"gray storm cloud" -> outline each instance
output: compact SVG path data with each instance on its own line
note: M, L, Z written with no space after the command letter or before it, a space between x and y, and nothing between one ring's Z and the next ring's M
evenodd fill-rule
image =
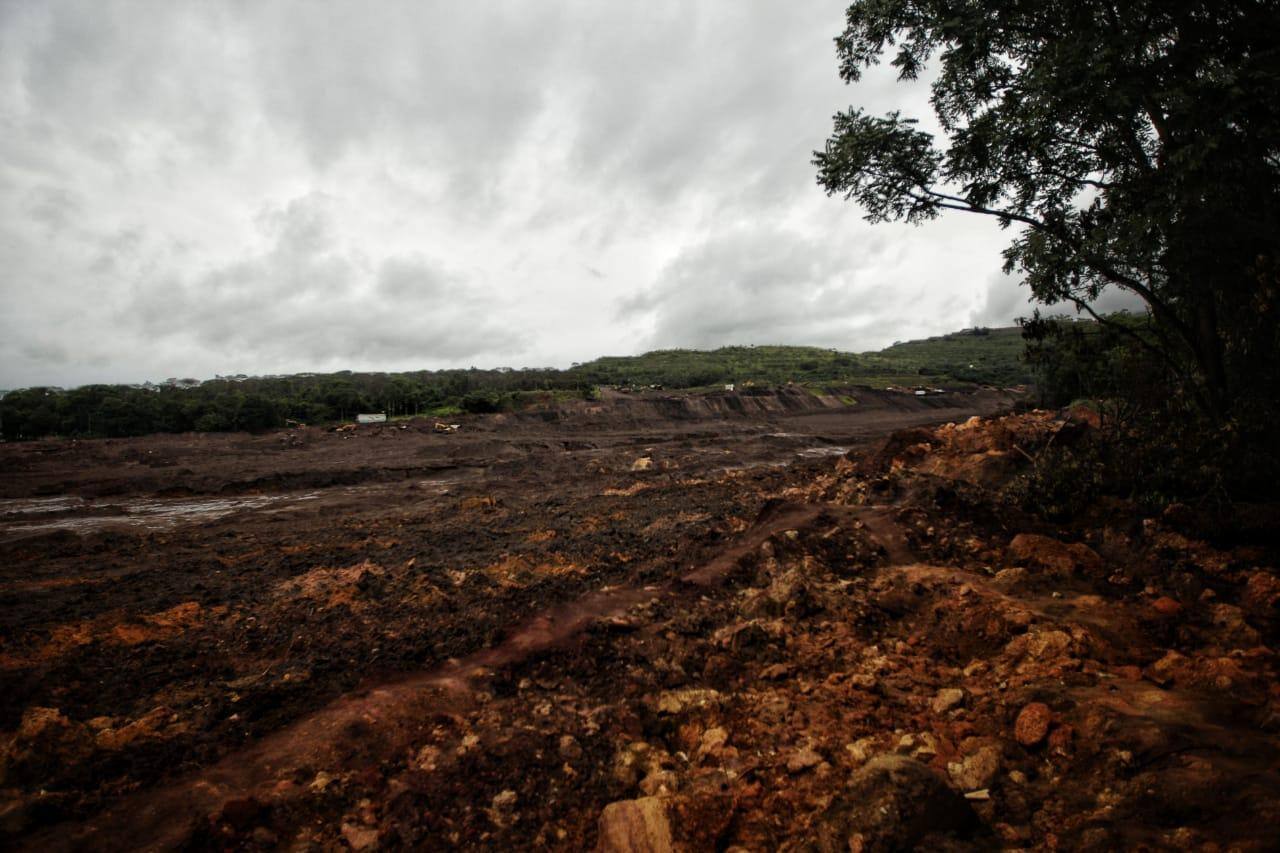
M751 4L720 0L642 4L378 2L166 3L98 1L0 5L0 387L326 369L413 369L475 364L556 365L649 348L780 341L862 349L955 328L985 310L1004 238L990 223L947 221L920 228L865 225L858 210L818 191L808 159L828 134L831 114L850 103L927 115L926 91L877 72L855 89L839 83L831 38L840 30L844 0Z
M1069 303L1060 303L1048 306L1034 302L1027 287L1022 286L1017 278L1003 273L996 273L988 279L985 300L980 307L971 314L969 326L994 326L1007 325L1021 318L1029 318L1037 308L1046 316L1086 316ZM1140 299L1132 294L1113 287L1103 291L1092 305L1095 311L1106 313L1121 311L1141 312L1146 309Z
M622 314L649 316L654 330L646 344L658 348L687 347L706 348L737 344L807 343L840 348L857 347L859 333L894 308L874 296L875 288L860 280L859 265L875 260L882 248L872 241L852 252L846 247L785 230L741 228L698 245L678 256L661 274L655 286L621 302Z
M188 281L172 278L163 295L144 291L127 315L139 319L141 331L150 338L192 334L206 346L228 345L272 358L302 357L321 364L332 362L335 356L381 359L410 359L430 354L456 359L505 355L521 349L519 331L491 321L483 315L489 294L420 254L394 255L374 261L339 241L331 212L338 201L320 194L295 199L281 209L264 211L257 219L269 243L260 255L206 271ZM194 327L173 318L202 317Z

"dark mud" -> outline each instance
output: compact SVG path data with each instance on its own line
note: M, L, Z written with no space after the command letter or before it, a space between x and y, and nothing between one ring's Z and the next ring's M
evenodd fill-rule
M572 412L477 422L457 435L318 434L309 475L403 469L391 448L469 460L445 479L398 479L392 472L308 492L263 492L281 499L208 519L148 527L129 502L153 500L128 473L113 485L117 524L14 533L4 546L6 606L2 832L17 849L362 850L386 849L723 850L1271 850L1280 848L1280 693L1276 677L1280 590L1273 548L1196 539L1185 506L1151 518L1118 501L1095 519L1062 529L1023 512L1001 491L1045 445L1088 436L1088 427L1055 412L966 420L995 399L955 399L951 411L902 397L846 411L794 397L732 402L624 401ZM238 472L215 454L177 479L186 500L266 476L268 448L284 436L224 439L258 444ZM64 496L3 520L13 526L99 512ZM52 460L30 483L70 475Z
M752 526L763 504L810 468L899 426L959 419L1009 403L999 392L924 399L856 390L857 405L796 392L608 400L541 413L464 419L458 434L436 434L429 420L335 432L311 428L261 435L158 436L132 440L54 441L0 446L0 730L12 733L3 765L3 832L21 838L53 826L66 839L81 837L74 824L127 803L156 803L230 762L248 766L309 719L322 719L362 690L446 691L462 659L481 667L510 664L490 656L548 630L555 643L654 586L675 595L682 576L711 563ZM261 772L202 789L219 795L261 781ZM144 838L116 822L116 846L128 847ZM216 795L187 799L196 813ZM326 737L303 737L321 749Z

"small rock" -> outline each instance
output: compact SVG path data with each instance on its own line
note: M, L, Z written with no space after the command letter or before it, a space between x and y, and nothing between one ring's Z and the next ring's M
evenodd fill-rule
M1040 568L1059 576L1068 576L1078 573L1095 575L1103 569L1103 561L1091 548L1082 544L1067 544L1045 536L1024 533L1018 535L1011 541L1008 549L1010 558L1017 563Z
M658 698L657 709L660 714L667 714L678 715L694 708L703 708L719 706L723 696L716 690L701 688L687 688L664 693Z
M645 797L639 799L614 802L605 807L599 817L597 853L667 853L673 849L672 834L664 803L658 797Z
M962 704L965 699L965 691L959 688L944 688L938 692L932 704L933 711L938 714L942 714Z
M1051 711L1045 703L1034 702L1025 706L1019 714L1015 723L1015 736L1018 742L1025 747L1032 747L1042 742L1048 733L1052 716Z
M310 790L317 792L323 792L331 785L334 780L331 774L322 771L317 773L313 780L309 785Z
M1068 725L1059 725L1053 729L1048 739L1048 744L1051 751L1055 754L1063 756L1070 756L1074 733L1074 729Z
M844 749L853 761L860 764L865 762L875 753L876 740L871 737L863 737L854 742L845 745Z
M254 842L266 847L275 847L278 843L278 836L267 827L259 826L254 829L251 835Z
M1026 648L1028 656L1037 661L1047 661L1066 656L1070 652L1072 641L1070 635L1063 631L1049 630L1026 635Z
M874 759L854 774L846 788L837 796L815 825L814 847L823 853L844 853L855 850L908 850L923 846L929 849L937 849L921 842L931 833L954 833L963 838L978 829L977 815L963 797L951 790L933 770L917 761L897 755L883 755Z
M714 756L720 753L728 740L728 732L722 727L714 727L704 732L700 740L698 751L698 756Z
M823 762L823 757L811 748L805 747L796 751L788 758L786 766L789 773L795 775L815 767Z
M1263 615L1274 614L1280 601L1280 578L1268 571L1256 571L1249 573L1242 599L1246 609Z
M341 834L353 850L358 851L370 850L378 845L378 832L376 828L365 827L349 823L344 823L341 828Z
M1216 630L1216 640L1225 646L1252 647L1260 642L1260 635L1245 619L1241 609L1230 604L1220 603L1209 606L1210 620Z
M562 758L567 761L573 761L582 757L583 751L577 740L571 735L566 734L561 737L559 743L559 753Z
M635 460L631 466L631 470L637 472L650 470L652 466L652 457L640 457Z
M242 797L229 800L224 803L220 813L220 819L228 824L238 831L244 831L256 823L264 808L263 804L253 797Z
M989 787L999 773L1001 762L1001 753L996 747L987 745L980 748L960 761L948 764L948 773L959 788L966 791L979 790Z
M1147 676L1155 683L1163 686L1175 680L1177 676L1189 667L1189 660L1183 655L1171 649L1161 658L1150 665L1146 671Z
M628 744L615 753L611 769L611 774L614 780L625 787L630 787L636 784L646 773L651 763L650 758L651 747L643 741L639 741Z
M912 757L925 761L938 754L938 745L937 738L930 732L922 732L917 737L917 743L914 749L910 753Z
M674 771L656 768L648 773L639 783L640 790L647 796L657 796L676 792L680 786L679 776Z
M518 800L516 792L512 790L504 790L493 797L488 814L493 823L500 828L507 828L513 821L513 812Z
M780 679L789 675L795 669L794 665L783 663L767 665L761 672L761 678L769 680Z
M1182 609L1181 603L1167 596L1162 596L1153 601L1151 605L1153 610L1162 616L1173 616L1178 614Z

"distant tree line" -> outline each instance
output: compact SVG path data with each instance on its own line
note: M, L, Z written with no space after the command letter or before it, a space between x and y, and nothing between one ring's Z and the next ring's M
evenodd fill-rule
M1021 359L1023 344L1019 328L973 330L897 345L880 352L856 354L823 348L786 346L733 346L710 351L662 350L639 356L602 358L564 370L552 368L510 368L378 373L303 374L271 377L231 376L202 382L192 379L171 379L157 385L92 385L71 389L40 387L9 392L0 401L0 431L6 440L33 439L51 435L120 437L158 432L265 430L297 423L315 424L349 420L363 412L385 412L389 417L498 412L556 399L592 397L598 387L690 389L715 388L731 382L775 386L789 382L862 384L969 383L1014 384L1030 380L1030 369Z
M497 411L520 405L528 399L549 394L574 396L589 393L592 388L576 377L551 369L503 370L464 370L391 374L342 372L337 374L217 379L197 383L187 380L147 386L91 385L70 389L39 387L9 392L0 401L0 431L7 440L28 439L52 435L118 437L160 432L264 430L285 426L290 422L321 423L348 420L363 412L384 412L391 416Z

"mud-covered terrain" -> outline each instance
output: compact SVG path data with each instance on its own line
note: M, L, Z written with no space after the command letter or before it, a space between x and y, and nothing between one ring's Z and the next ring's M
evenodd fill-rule
M19 735L4 759L5 830L12 833L93 813L124 795L202 768L361 686L381 684L496 645L537 612L607 586L668 580L715 551L752 520L763 498L743 480L778 481L790 463L828 459L898 423L936 421L974 410L992 410L1009 399L997 393L926 398L858 391L855 404L798 390L774 393L623 397L529 413L462 418L458 432L440 434L430 419L344 430L310 428L259 435L216 434L87 441L48 441L0 446L0 680L0 730Z
M609 400L538 413L466 419L457 433L435 434L430 422L252 436L192 436L0 446L5 504L0 505L2 812L5 843L31 849L762 849L1274 849L1280 842L1274 635L1280 588L1270 545L1203 542L1179 523L1185 512L1145 519L1118 505L1086 529L1059 530L1013 509L1000 491L1047 443L1086 440L1090 425L1039 412L984 420L1012 402L997 392L922 398L855 390L856 402L800 392Z

